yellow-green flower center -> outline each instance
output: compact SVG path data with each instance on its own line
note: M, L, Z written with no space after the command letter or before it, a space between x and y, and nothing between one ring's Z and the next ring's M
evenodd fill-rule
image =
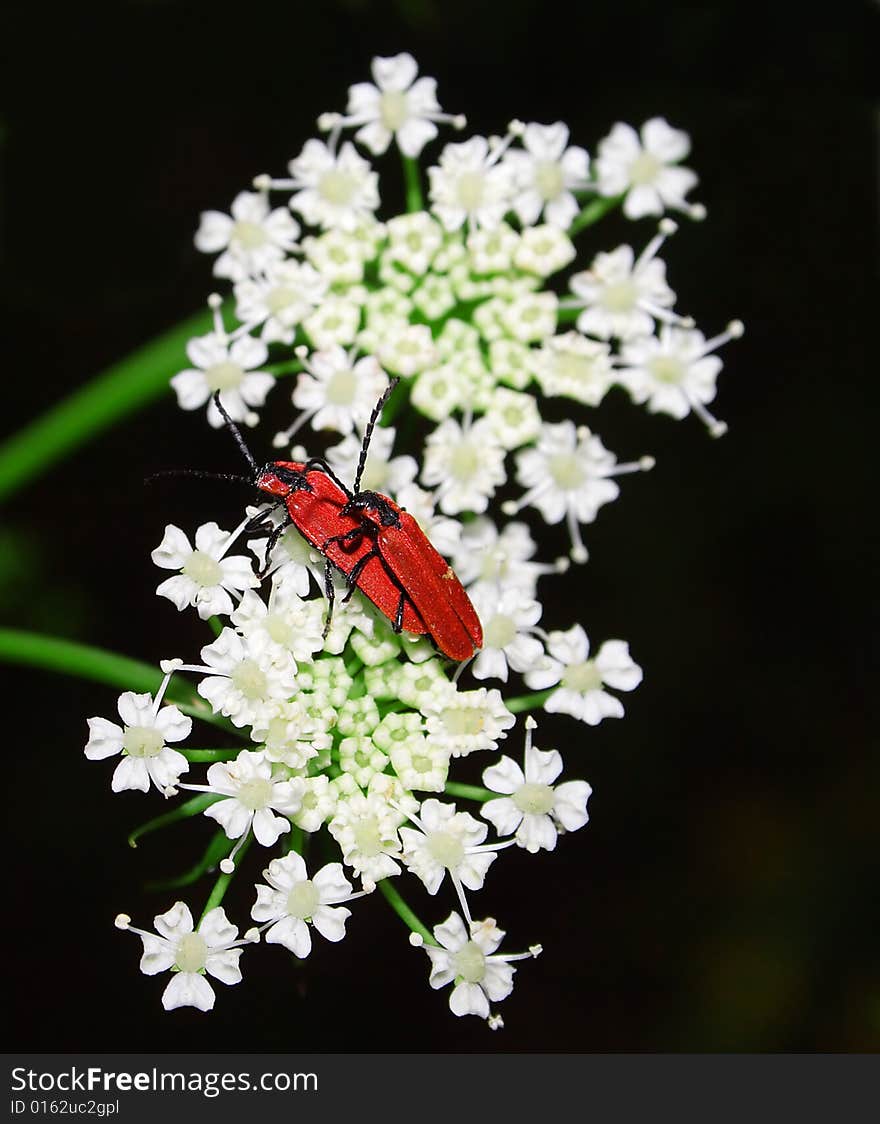
M485 977L486 963L486 957L476 942L469 940L454 956L456 975L468 983L478 983Z
M204 938L197 931L183 936L178 942L176 950L176 963L179 969L184 972L198 972L204 969L208 951Z
M561 682L563 687L582 693L593 690L600 690L604 684L601 673L592 659L566 667Z
M147 758L156 756L163 747L164 741L161 733L153 727L141 726L127 726L124 731L123 738L123 748L126 754L132 757Z
M553 788L549 785L532 782L526 782L511 796L516 807L525 814L532 814L537 815L549 813L553 807L554 797Z
M182 573L200 586L205 587L215 586L221 583L222 571L219 563L208 554L200 550L195 550L183 566Z
M207 368L204 373L209 387L213 392L234 388L240 385L244 377L244 371L241 366L228 360L223 360Z
M312 881L308 879L299 883L289 892L287 900L287 910L290 916L303 920L310 919L320 904L319 892Z

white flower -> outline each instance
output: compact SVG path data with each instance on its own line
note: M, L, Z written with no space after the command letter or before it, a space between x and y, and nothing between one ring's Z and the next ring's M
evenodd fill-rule
M232 203L231 216L217 211L202 212L199 230L195 236L195 246L200 252L211 253L224 251L214 264L213 271L216 276L238 281L258 274L282 259L287 252L295 248L300 228L287 209L279 208L271 211L265 193L240 192Z
M577 332L571 331L546 339L540 348L531 352L532 364L536 379L545 395L566 397L587 405L597 406L615 381L609 344L588 339Z
M405 378L410 377L433 366L439 357L428 325L390 325L378 351L378 357L384 368Z
M520 237L507 223L501 223L497 226L489 229L477 228L470 231L466 240L472 271L478 274L487 274L504 272L511 268L515 254L520 243Z
M508 664L513 671L521 673L535 667L544 655L543 645L537 637L530 634L540 618L542 610L541 604L514 586L504 588L483 583L469 594L483 628L483 646L471 668L475 679L497 678L506 682L508 678Z
M257 898L251 912L252 918L262 925L269 925L265 935L266 942L281 944L300 958L305 958L311 951L310 925L314 927L325 939L336 943L345 937L345 922L352 912L340 904L361 896L353 893L353 887L345 877L340 863L328 863L309 880L305 863L297 852L290 852L283 858L273 860L263 873L269 885L256 884Z
M151 781L162 793L174 786L181 775L189 769L189 763L183 755L165 743L182 741L190 734L193 722L174 705L160 706L170 676L166 676L154 700L150 694L122 693L118 700L118 710L123 726L99 717L88 719L89 737L84 754L91 760L101 760L122 753L122 759L114 771L111 786L114 792L130 789L148 792Z
M504 143L491 146L485 137L475 136L463 143L446 145L439 158L439 165L429 168L431 208L448 231L458 230L466 221L475 226L492 227L497 226L510 206L514 182L512 168L498 161L504 150Z
M369 452L361 482L361 489L396 496L401 489L411 484L418 470L416 459L409 455L391 457L395 439L395 428L378 426L373 430ZM327 450L326 459L340 479L346 482L354 482L363 443L358 435L350 434L343 441Z
M476 751L495 748L499 739L507 737L506 732L515 722L514 716L506 707L498 690L482 688L466 692L458 691L454 685L445 680L434 686L429 696L421 702L420 708L425 716L429 743L446 748L453 757L461 757Z
M607 717L623 717L624 709L620 700L606 691L605 686L621 691L632 691L642 681L642 669L631 659L627 643L619 640L605 641L593 659L589 658L590 642L582 626L575 625L570 630L550 632L547 643L548 655L539 667L525 674L525 682L532 690L544 690L558 684L558 688L548 698L544 705L546 712L568 714L592 726L597 724Z
M738 321L732 321L724 332L707 341L701 332L663 325L659 336L634 340L624 345L617 369L617 381L627 389L636 402L647 403L649 411L666 413L676 418L683 418L692 410L707 427L713 436L721 436L728 427L712 415L704 406L715 397L717 376L723 366L721 360L711 353L722 344L743 334L743 325Z
M419 156L424 146L437 135L436 123L452 123L461 128L463 120L443 112L437 100L435 79L426 77L415 79L419 68L410 53L402 53L392 57L377 57L372 60L371 69L375 84L359 83L350 87L346 117L339 122L345 126L361 126L354 138L376 155L384 154L394 137L403 155L413 158Z
M386 255L416 276L422 276L428 272L431 262L443 243L443 231L439 224L425 211L393 217L386 224L386 230L389 240L389 244Z
M516 844L533 854L542 849L555 850L559 830L574 831L588 823L587 803L592 791L591 786L584 781L572 781L553 786L563 767L562 757L556 750L542 751L532 746L533 720L528 720L523 770L510 758L505 756L483 772L483 784L492 791L504 794L501 798L485 801L480 813L493 824L499 835L507 836L515 833Z
M207 420L216 429L225 424L213 401L214 393L220 391L223 406L233 421L254 425L258 419L252 408L262 406L276 379L268 372L256 370L269 356L265 343L248 335L240 336L230 344L226 336L213 332L189 341L186 349L188 358L195 365L174 375L170 381L182 409L195 410L208 403Z
M237 538L237 530L231 533L221 530L216 523L210 522L197 528L194 549L184 532L173 524L167 524L162 542L151 553L152 561L161 568L181 571L177 575L162 582L157 588L157 594L167 598L181 611L189 606L194 606L203 620L215 615L229 615L234 607L230 592L240 594L261 584L253 571L251 559L243 555L226 556L226 552Z
M399 855L401 848L397 830L405 818L403 814L391 806L383 795L375 792L366 795L359 791L340 798L335 814L327 827L341 848L344 862L352 867L362 878L376 882L384 878L400 873L400 867L394 858Z
M461 531L461 545L453 554L454 569L463 584L471 587L474 583L515 587L522 590L530 596L534 595L538 578L541 574L559 572L559 567L530 561L538 549L526 524L518 522L508 523L500 533L493 522L487 516L481 516L464 525Z
M263 752L242 750L233 762L213 763L207 771L207 784L202 790L227 797L206 808L204 814L218 822L229 839L242 839L251 828L258 843L264 846L273 846L281 835L291 830L288 818L299 810L305 786L302 777L278 781L272 778L272 765Z
M473 1014L486 1019L490 1018L490 1003L502 1000L512 992L514 969L508 960L522 958L492 955L499 946L505 934L495 926L494 919L488 918L481 922L472 922L470 936L461 917L453 911L445 922L434 927L433 933L439 947L424 945L431 962L429 985L435 990L454 982L449 1002L450 1009L457 1016Z
M611 252L597 254L588 270L577 273L570 278L570 288L579 300L565 302L567 307L583 307L577 322L580 331L606 340L614 336L623 340L653 334L655 320L678 323L692 326L692 322L671 312L676 295L666 283L664 263L656 256L666 237L678 228L672 219L661 220L659 233L649 243L636 261L632 247L623 245Z
M568 147L569 129L563 122L545 126L534 123L528 124L522 134L523 149L510 149L505 159L514 170L516 185L513 207L524 226L534 226L543 212L546 222L567 230L580 209L573 191L589 187L589 156L583 148L574 146Z
M482 418L465 427L449 417L429 435L426 442L422 481L427 486L437 485L438 506L446 515L453 515L463 511L484 512L496 488L505 482L504 451L488 420Z
M394 770L401 782L407 789L442 792L447 778L450 755L445 747L428 743L422 731L422 717L416 713L392 713L385 716L372 734L373 742L389 756Z
M576 258L575 247L565 232L549 223L540 226L527 228L523 233L514 256L514 262L517 268L534 273L540 277L547 277L563 268Z
M293 822L304 831L315 832L335 813L338 801L337 791L330 783L329 778L324 774L319 774L313 777L304 778L304 787L301 806L298 812L292 815Z
M308 224L324 228L339 227L350 232L365 220L370 220L379 204L378 177L364 158L359 155L352 144L346 141L336 153L320 140L310 139L304 146L300 155L289 163L291 180L272 182L272 188L293 188L297 190L290 200L289 206L300 213Z
M557 424L545 423L536 447L524 450L517 455L517 481L528 490L519 501L502 505L507 514L514 514L527 504L538 508L547 523L554 524L566 519L573 544L572 557L578 561L586 560L586 551L580 535L579 524L594 521L601 505L615 499L620 489L610 477L622 469L629 471L631 466L618 466L615 458L586 427L575 427L574 422L568 420Z
M469 403L470 389L458 363L454 361L449 361L419 375L412 388L410 400L411 405L433 421L441 422L450 417L451 413Z
M509 303L501 306L501 322L508 332L520 343L538 342L552 336L556 329L559 300L555 293L548 292L524 293Z
M330 294L303 322L303 329L314 347L323 350L327 350L351 345L356 339L361 318L361 310L358 304L344 297Z
M388 385L388 377L373 356L365 356L354 362L342 348L338 346L312 353L308 358L302 357L307 370L299 375L293 395L293 404L299 409L305 411L314 430L331 429L349 435L357 428L363 430L379 398Z
M306 710L302 696L291 700L283 700L266 707L252 727L251 738L260 744L270 762L282 764L292 769L303 769L307 763L318 755L320 748L329 748L331 740L329 734L317 731Z
M538 436L541 426L541 419L534 395L520 392L503 386L493 388L486 413L487 418L495 435L506 450L512 450L531 441Z
M613 196L625 193L623 212L629 218L634 219L650 214L662 214L665 208L693 211L693 207L684 197L699 180L691 169L675 166L691 151L688 133L674 129L662 118L652 118L643 125L639 135L629 124L617 123L608 136L599 142L595 169L600 195Z
M283 667L287 666L290 654L298 661L305 661L323 648L323 605L317 600L304 601L290 584L280 580L276 576L273 580L267 604L253 591L247 591L230 619L243 636L249 638L260 637L259 643L262 657Z
M418 829L404 826L400 828L400 837L403 844L403 859L409 869L419 877L431 896L437 893L447 872L457 881L473 891L482 887L489 867L497 856L497 850L492 847L482 847L488 829L467 812L456 812L455 805L445 804L431 797L422 803L418 817L410 816Z
M276 342L293 343L297 327L323 300L328 290L328 280L307 263L291 260L271 263L262 276L241 281L235 285L236 315L242 323L252 327L262 324L261 338L267 343Z
M230 628L225 628L213 643L202 648L201 656L207 666L203 670L209 674L197 686L198 693L210 703L213 710L226 716L238 727L253 725L260 719L269 703L289 698L295 690L297 666L291 654L283 658L275 651L268 651L265 640L262 636L242 637Z
M116 920L117 927L137 933L142 939L144 951L139 968L146 976L177 969L163 994L162 1005L166 1011L185 1006L192 1006L204 1011L212 1010L215 1000L214 992L206 977L208 975L228 985L239 983L242 979L238 963L244 941L236 940L238 929L229 922L221 906L207 912L196 929L190 909L179 900L165 913L153 919L158 935L131 927L128 916L120 915Z
M303 248L308 259L324 280L331 284L353 285L363 279L365 261L368 260L368 248L355 232L334 228L316 237L311 236L303 240Z

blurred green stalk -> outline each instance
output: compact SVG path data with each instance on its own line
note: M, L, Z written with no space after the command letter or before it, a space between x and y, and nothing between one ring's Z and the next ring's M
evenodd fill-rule
M161 395L168 387L170 377L186 366L185 347L191 337L209 332L212 328L211 312L206 309L177 325L110 367L6 440L0 447L0 501L46 470L65 455L111 424Z

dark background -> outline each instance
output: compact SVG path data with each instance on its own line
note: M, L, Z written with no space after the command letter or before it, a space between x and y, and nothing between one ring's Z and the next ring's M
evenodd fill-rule
M241 5L121 3L103 10L14 16L5 36L6 344L2 429L11 432L96 372L197 309L211 288L210 261L191 247L200 210L226 206L258 171L282 172L325 110L343 108L348 84L367 79L370 57L408 49L438 82L443 107L467 113L472 131L499 133L510 118L570 123L574 140L592 151L614 122L660 115L690 132L708 221L685 225L664 254L679 304L711 336L735 315L747 323L745 339L726 347L716 407L731 433L714 443L696 421L650 417L614 392L590 420L620 458L653 451L657 470L623 482L623 496L589 530L590 564L546 595L549 626L581 620L593 638L625 637L647 676L620 721L591 730L571 720L541 720L540 745L562 750L569 774L592 782L591 824L549 855L506 854L494 868L476 909L499 917L512 949L543 940L545 956L520 968L499 1035L447 1011L448 992L429 991L426 960L379 898L357 907L341 946L320 941L303 969L277 948L244 953L244 984L218 992L214 1014L160 1010L164 979L139 975L140 941L114 931L111 918L122 908L146 926L176 895L145 893L144 880L188 867L209 835L208 823L186 824L129 851L126 830L161 809L154 796L109 793L111 767L85 761L86 716L114 716L116 692L95 683L3 668L9 838L5 850L6 1000L18 1050L524 1051L869 1051L880 1044L880 976L877 961L877 759L869 744L869 552L875 533L867 388L876 377L876 262L874 93L868 63L878 57L872 5L686 4L358 3ZM235 524L242 500L219 486L187 481L147 494L145 475L175 465L239 471L232 443L166 397L30 483L4 510L0 550L4 622L68 636L147 660L196 652L207 636L199 621L151 595L161 576L148 559L167 522ZM580 238L582 260L625 239L642 247L654 226L610 220ZM248 915L251 879L243 876L225 903L237 922ZM289 417L289 400L275 392L264 436ZM449 907L409 894L433 924ZM208 884L185 894L197 910Z

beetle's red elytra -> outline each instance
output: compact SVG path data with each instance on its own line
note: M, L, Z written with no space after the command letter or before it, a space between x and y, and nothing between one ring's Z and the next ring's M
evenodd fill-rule
M250 530L268 534L266 563L282 531L291 523L306 541L325 558L325 591L330 605L325 632L330 626L335 594L332 578L333 568L345 576L348 587L347 600L357 588L389 619L395 630L427 636L442 654L455 661L469 660L482 646L482 627L471 601L447 560L435 549L416 520L387 495L359 489L373 428L397 379L377 403L366 429L353 490L348 489L324 460L314 459L306 462L276 461L259 468L216 393L214 402L254 471L254 485L284 508L285 520L274 528L263 513L257 516Z

